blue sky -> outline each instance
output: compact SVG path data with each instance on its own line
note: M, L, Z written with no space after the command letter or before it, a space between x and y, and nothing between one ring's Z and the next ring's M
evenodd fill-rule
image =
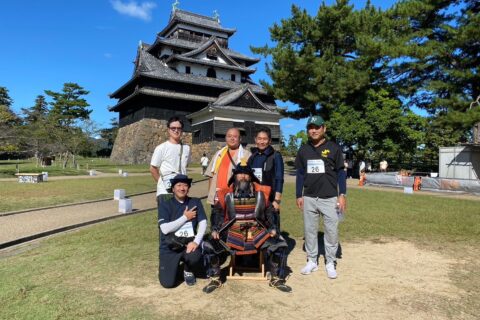
M132 74L137 45L140 40L152 44L156 35L168 22L173 0L152 1L108 0L88 0L76 1L54 0L24 0L20 1L2 1L0 5L0 38L2 42L0 53L0 86L6 87L14 101L13 108L18 114L21 108L32 106L37 95L44 94L44 90L61 91L64 82L75 82L91 92L86 98L93 111L90 117L102 127L108 127L111 118L116 117L116 113L109 112L108 107L114 105L116 101L109 98L108 94L113 92L128 80ZM261 46L269 42L269 27L283 18L289 18L291 5L295 4L305 9L312 15L316 13L321 1L247 0L240 1L212 0L180 0L179 8L201 14L213 16L213 11L218 10L222 26L238 29L229 42L231 49L253 56L248 46ZM281 125L284 135L294 134L304 127L305 120L283 119ZM258 71L251 77L257 82L261 79L269 79L264 71L264 59L256 65ZM396 1L390 0L372 0L372 4L386 9ZM366 0L353 0L357 9L365 6ZM279 102L279 105L295 109L294 105ZM332 4L333 0L327 0L326 4Z

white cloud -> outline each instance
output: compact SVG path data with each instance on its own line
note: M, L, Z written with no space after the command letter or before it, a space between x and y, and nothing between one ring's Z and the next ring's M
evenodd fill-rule
M151 21L151 10L157 6L154 2L146 2L139 4L135 1L125 2L125 3L120 0L110 0L111 3L114 9L121 14L122 14L147 21Z
M110 53L104 53L104 57L108 59L112 58L112 54Z

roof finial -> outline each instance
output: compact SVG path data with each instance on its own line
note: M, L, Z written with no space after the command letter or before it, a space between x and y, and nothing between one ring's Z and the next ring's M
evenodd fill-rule
M176 1L172 4L172 13L174 13L177 9L177 8L180 3L178 0L174 0Z
M218 23L220 23L220 15L217 10L214 10L213 13L213 17L216 21L217 20Z

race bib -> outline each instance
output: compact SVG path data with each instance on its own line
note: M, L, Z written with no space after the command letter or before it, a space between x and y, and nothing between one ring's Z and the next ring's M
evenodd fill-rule
M254 172L255 177L257 177L261 184L262 180L262 168L252 168Z
M323 160L319 159L317 160L308 160L307 163L307 173L312 174L318 174L325 173L325 165Z
M189 221L184 224L183 224L181 228L175 232L175 235L178 237L193 237L195 236L192 223L193 222Z

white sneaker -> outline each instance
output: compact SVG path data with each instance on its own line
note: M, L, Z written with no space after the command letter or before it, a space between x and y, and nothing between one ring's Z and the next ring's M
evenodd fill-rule
M318 265L316 263L309 260L308 261L304 268L303 267L300 274L307 275L318 270Z
M335 264L332 262L328 263L327 263L325 267L327 274L328 278L332 279L336 279L337 277L337 273L335 268Z

